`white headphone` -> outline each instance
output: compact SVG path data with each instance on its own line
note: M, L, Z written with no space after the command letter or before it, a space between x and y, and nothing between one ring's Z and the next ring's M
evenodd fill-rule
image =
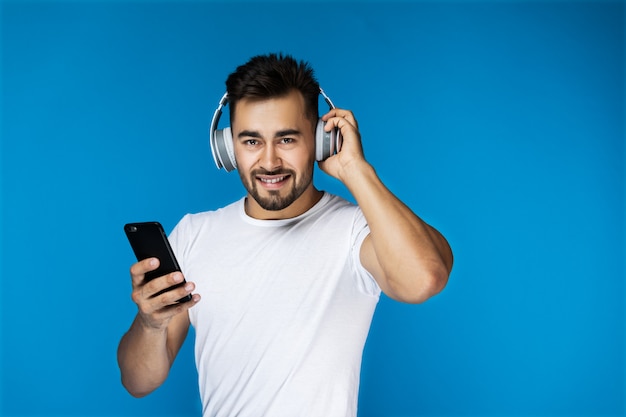
M222 114L222 110L228 103L228 95L226 92L221 99L217 108L213 116L210 128L210 145L214 161L218 169L223 168L228 172L237 168L234 152L234 146L231 128L217 129L218 122ZM320 118L317 123L315 134L316 149L316 160L321 161L336 153L341 149L342 139L341 134L339 129L335 128L328 132L324 131L325 122ZM320 93L331 109L335 108L334 104L320 87Z

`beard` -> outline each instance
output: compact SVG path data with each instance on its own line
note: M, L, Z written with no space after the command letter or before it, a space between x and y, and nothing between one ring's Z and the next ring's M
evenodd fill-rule
M270 172L265 170L259 169L254 170L247 176L240 171L239 174L242 182L247 191L264 210L273 211L279 211L288 207L302 195L312 182L313 172L312 166L302 173L302 177L298 177L294 170L282 170ZM293 184L289 190L284 189L278 190L264 190L269 196L262 196L259 191L256 177L259 175L288 175Z

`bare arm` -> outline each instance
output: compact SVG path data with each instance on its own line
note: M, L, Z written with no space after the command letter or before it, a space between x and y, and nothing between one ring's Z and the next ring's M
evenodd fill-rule
M193 295L192 300L182 304L172 304L177 300L193 291L194 283L187 283L187 285L154 297L161 289L167 288L183 280L182 273L173 273L153 280L144 284L144 273L156 269L159 262L152 264L150 259L135 264L130 268L133 287L132 297L139 310L129 330L121 339L118 349L118 364L121 371L122 383L131 395L138 397L144 396L155 390L165 381L176 356L186 337L190 325L187 310L197 303L200 298L197 294Z
M370 234L363 243L360 254L363 265L375 278L385 294L394 299L405 302L414 303L422 302L441 291L446 285L453 262L452 252L445 238L436 230L423 221L386 188L371 165L364 159L357 123L351 112L335 108L324 117L329 123L340 128L344 139L341 152L321 163L319 168L343 182L352 194L361 208L370 228Z
M370 235L365 240L361 249L361 260L366 269L371 272L384 292L392 298L404 302L415 303L422 302L441 291L445 287L452 265L452 252L447 242L441 234L423 221L389 191L380 181L371 167L364 166L359 168L353 167L350 174L355 178L346 181L350 189L367 219L370 229Z

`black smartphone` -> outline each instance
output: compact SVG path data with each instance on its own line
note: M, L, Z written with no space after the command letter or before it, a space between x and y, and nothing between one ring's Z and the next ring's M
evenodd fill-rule
M156 270L149 272L145 275L146 282L158 277L177 271L181 270L173 252L166 234L162 226L159 222L141 222L139 223L129 223L124 226L125 232L131 246L138 261L153 257L159 258L160 264ZM185 284L185 280L154 295L155 296L179 287ZM180 303L192 300L190 295L188 295L176 301Z

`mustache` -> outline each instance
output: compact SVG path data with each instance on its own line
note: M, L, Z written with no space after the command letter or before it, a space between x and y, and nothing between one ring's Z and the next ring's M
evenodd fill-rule
M295 172L291 170L280 169L280 170L269 171L264 169L256 169L251 172L252 177L253 176L265 175L267 176L282 175L288 175L295 176Z

